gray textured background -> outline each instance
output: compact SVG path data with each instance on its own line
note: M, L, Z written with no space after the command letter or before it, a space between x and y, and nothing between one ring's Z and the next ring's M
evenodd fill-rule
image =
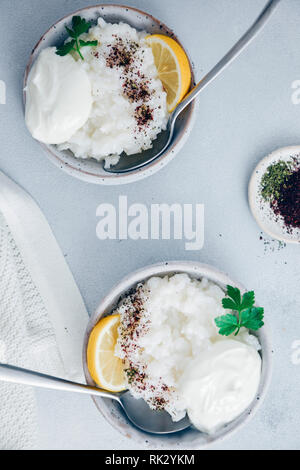
M250 175L257 162L275 148L300 143L300 106L293 105L291 99L293 81L300 78L300 0L283 0L268 26L251 47L215 82L201 95L197 122L186 146L167 167L150 178L131 185L115 187L103 187L86 184L67 175L50 163L38 144L30 137L24 125L22 105L22 76L32 47L48 27L58 19L78 8L93 3L85 0L1 0L0 31L0 78L7 83L7 105L0 105L0 169L25 188L36 200L44 212L64 253L81 291L90 314L113 284L129 272L150 263L168 259L190 259L212 264L254 290L260 303L266 307L266 319L273 331L274 355L273 382L266 401L254 419L236 435L214 447L225 449L299 449L300 396L299 391L300 366L291 363L292 341L300 339L299 246L287 246L281 250L275 241L266 246L247 206L247 186ZM263 6L265 0L126 0L127 4L146 10L173 28L188 48L199 76L210 69L245 30ZM205 203L205 247L199 252L185 252L183 241L99 241L96 237L96 208L102 202L117 203L119 194L128 195L128 203ZM39 447L55 449L135 449L136 445L122 437L108 425L98 413L90 398L43 391L38 393L40 430Z

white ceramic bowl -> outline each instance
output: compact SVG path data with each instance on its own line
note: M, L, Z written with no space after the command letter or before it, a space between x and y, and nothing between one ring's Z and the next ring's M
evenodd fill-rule
M291 231L287 231L282 219L274 214L273 210L270 207L269 203L263 201L260 195L260 191L261 179L270 165L282 161L289 162L294 157L300 159L300 146L290 146L288 147L280 148L261 160L256 167L251 177L249 184L248 193L249 205L252 213L257 223L263 231L273 238L277 239L286 243L300 243L300 229L295 229Z
M207 446L231 434L243 425L254 415L266 394L271 374L271 348L268 329L265 325L257 333L262 349L262 375L257 397L248 409L234 421L223 428L219 432L212 436L200 432L192 428L167 436L157 436L143 432L133 426L127 419L118 404L112 400L93 397L93 399L98 409L110 424L125 436L147 447L158 448L199 449ZM225 290L227 284L239 287L243 291L243 287L221 272L207 265L199 263L178 261L180 262L167 262L149 266L130 274L111 290L109 294L103 299L95 313L90 319L85 336L83 350L83 362L86 379L88 384L95 385L90 375L87 367L86 350L90 332L102 317L110 314L125 295L140 282L144 281L153 276L171 275L175 273L187 273L193 278L200 279L205 276Z
M41 144L46 151L51 161L69 174L87 182L107 185L124 184L133 182L151 175L166 165L178 152L182 147L187 139L193 125L195 112L195 101L182 112L177 120L174 140L172 144L159 158L140 169L122 174L114 174L105 172L102 162L98 162L93 159L78 159L69 151L60 151L53 145L49 145ZM120 5L98 5L84 8L70 14L59 20L43 35L35 46L32 52L25 72L24 87L25 88L30 70L32 65L42 49L60 44L66 37L65 26L70 24L74 15L79 15L89 21L95 22L100 15L108 22L114 23L122 21L139 30L144 30L151 34L158 33L164 34L172 37L182 45L182 44L170 28L149 14L134 8ZM194 75L191 66L192 76L192 84L194 81ZM26 100L26 93L24 93L24 104Z

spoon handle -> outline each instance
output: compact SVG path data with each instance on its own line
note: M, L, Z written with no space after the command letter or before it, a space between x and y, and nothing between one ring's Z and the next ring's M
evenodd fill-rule
M65 380L63 379L47 375L37 372L5 364L0 364L0 381L15 383L32 386L70 392L81 393L114 399L118 401L120 394L106 391L98 388Z
M251 42L262 29L281 0L270 0L254 23L240 39L220 61L216 65L189 93L186 97L176 108L172 117L173 119L177 117L187 105L197 97L199 93L221 73Z

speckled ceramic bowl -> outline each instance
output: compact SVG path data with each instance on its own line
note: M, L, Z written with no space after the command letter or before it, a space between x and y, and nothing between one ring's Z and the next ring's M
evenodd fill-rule
M130 183L151 175L166 165L178 152L182 147L188 137L194 121L195 107L194 101L180 116L177 120L174 142L159 158L140 169L122 174L114 174L108 173L103 169L102 162L98 162L93 159L78 159L73 156L72 152L68 151L60 151L53 145L49 145L41 144L46 151L50 160L63 170L69 174L90 183L110 185ZM59 44L66 38L65 25L69 25L74 15L79 15L83 17L87 20L95 23L99 16L103 17L106 21L114 23L122 21L139 30L144 30L151 34L158 33L164 34L172 37L182 44L170 28L149 14L134 8L118 5L98 5L84 8L70 14L56 22L41 38L33 49L25 72L24 87L25 88L30 70L32 65L42 49ZM192 81L194 81L194 75L192 70ZM24 104L26 99L24 92Z
M268 328L265 326L259 330L257 335L262 347L261 353L263 362L261 380L257 398L243 414L212 436L202 433L191 427L186 430L168 436L148 434L134 427L127 419L118 404L112 400L95 397L93 399L98 409L109 423L125 436L145 446L151 446L152 448L197 449L203 448L233 433L243 425L254 415L266 394L271 375L271 348ZM103 299L95 313L90 319L85 336L83 350L83 362L86 379L88 384L95 385L90 375L87 367L86 352L89 336L92 329L102 317L111 313L117 305L121 298L139 283L153 276L171 275L175 273L187 273L193 278L199 279L206 277L224 289L227 284L237 286L243 291L243 287L219 271L207 265L196 263L179 261L181 262L167 262L146 267L129 275L113 288L107 296Z

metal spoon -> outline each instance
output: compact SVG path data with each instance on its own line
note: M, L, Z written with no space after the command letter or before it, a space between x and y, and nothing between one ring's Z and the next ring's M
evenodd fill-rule
M254 23L242 37L221 60L188 94L185 98L175 109L170 116L166 130L160 133L156 140L153 141L153 147L137 154L131 155L122 154L120 160L116 165L110 167L106 167L104 162L103 167L106 172L113 173L126 173L143 167L158 158L171 144L175 133L175 124L178 117L181 113L206 87L209 84L244 50L262 29L281 0L270 0L262 12Z
M99 388L73 382L25 369L5 364L0 364L0 381L15 383L26 385L63 391L80 393L112 399L119 403L130 421L137 427L146 432L156 434L169 434L183 430L190 426L191 424L187 416L178 422L173 422L170 415L164 411L154 411L150 409L146 402L142 399L137 399L133 398L129 391L114 393L103 390Z

